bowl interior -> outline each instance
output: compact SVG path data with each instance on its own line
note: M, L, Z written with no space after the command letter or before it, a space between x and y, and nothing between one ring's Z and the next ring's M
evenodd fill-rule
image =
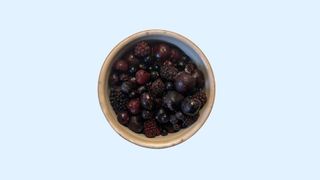
M124 138L131 142L141 146L153 148L162 148L172 146L180 143L191 137L204 123L209 115L213 105L215 89L215 84L212 71L209 62L199 48L190 41L180 35L166 31L154 32L141 32L131 36L118 44L109 55L106 60L101 71L99 83L99 97L101 106L110 124L116 131L119 134ZM136 43L142 40L154 40L167 42L176 46L181 49L184 53L188 55L201 71L203 72L205 80L205 85L204 90L208 96L208 100L204 107L200 111L200 115L197 121L191 126L176 133L170 133L166 136L158 136L154 138L148 138L141 134L134 133L129 129L119 123L109 101L109 88L108 81L113 63L117 60Z

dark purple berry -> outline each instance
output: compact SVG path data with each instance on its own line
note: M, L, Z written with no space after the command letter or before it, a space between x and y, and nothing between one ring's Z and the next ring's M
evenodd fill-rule
M152 112L147 110L143 110L141 114L142 118L146 120L152 119L153 117L153 116Z
M139 64L139 60L131 53L127 55L126 58L126 59L129 64L129 65L134 66L138 65Z
M168 135L168 131L165 129L161 129L161 135L164 136Z
M155 71L159 71L160 70L160 66L156 64L153 66L153 70Z
M143 129L143 123L140 117L138 116L131 116L128 126L129 129L137 133L141 133Z
M128 81L129 79L129 78L128 74L122 73L121 75L120 73L119 80L122 81Z
M152 60L151 56L148 56L144 58L143 61L146 65L150 64L152 61Z
M165 86L166 90L173 90L174 88L174 84L171 82L169 81L165 83Z
M128 71L128 66L129 68L127 61L123 60L118 60L115 64L114 66L115 70L119 71L124 72Z
M197 69L193 72L192 77L196 80L196 84L198 88L203 88L205 83L204 79L204 75L203 74L200 70Z
M163 95L163 103L164 107L168 108L169 110L174 111L180 107L180 104L181 102L184 98L184 96L179 93L175 91L168 91L165 95L164 97Z
M147 91L147 90L146 86L140 86L137 90L138 93L141 94Z
M172 66L173 65L172 61L168 60L167 60L163 62L163 66Z
M120 123L124 125L127 125L129 121L129 114L126 112L120 112L117 114L117 118Z
M180 60L179 62L178 60L177 67L179 71L181 71L185 69L185 65L186 65L184 61Z
M129 73L133 75L136 73L137 69L137 67L135 66L131 66L129 69Z
M156 58L160 59L164 59L164 58L168 57L168 56L170 53L170 48L167 44L161 43L159 44L155 47L154 51Z
M156 71L151 71L151 79L153 80L157 80L155 79L159 78L159 73Z
M157 121L162 124L169 122L170 118L166 113L164 113L157 115L156 118Z
M151 94L154 96L158 96L162 95L165 89L165 85L161 79L159 78L157 79L153 82L152 83L150 89Z
M129 111L133 114L137 114L140 113L141 109L140 106L140 102L138 98L134 99L131 99L128 103L127 107Z
M185 115L181 112L180 111L175 113L175 117L179 120L184 120L185 119Z
M170 115L170 120L169 120L171 124L175 124L178 123L178 119L174 116L176 115Z
M179 72L175 78L175 88L178 92L182 93L186 93L189 92L195 87L196 83L195 79L189 74L185 72Z
M131 91L129 94L129 98L136 98L138 95L139 94L135 91Z
M181 58L181 53L178 49L174 48L172 49L171 49L170 53L170 57L171 59L176 60Z
M141 69L146 70L147 68L148 67L144 64L142 63L138 65L139 69Z
M117 85L119 82L119 78L118 74L114 73L112 73L109 78L109 81L110 85Z
M142 41L138 43L137 44L134 49L134 53L135 55L140 57L144 57L150 54L151 50L151 48L147 42L146 41Z
M126 81L122 83L121 86L121 91L125 93L129 94L133 88L133 84L131 82L127 81Z
M142 85L146 83L150 80L150 73L144 70L140 70L136 72L136 80L138 84Z
M148 110L152 110L153 106L153 99L151 95L148 93L146 92L142 94L140 98L141 103L142 107Z
M188 65L187 63L184 69L185 72L190 74L193 73L196 68L196 65L192 63L188 63Z
M172 125L172 126L175 132L179 131L181 128L181 126L177 123L175 124Z
M187 98L184 99L181 104L181 109L183 113L187 115L192 116L196 115L198 113L201 106L201 102L197 99L187 97Z

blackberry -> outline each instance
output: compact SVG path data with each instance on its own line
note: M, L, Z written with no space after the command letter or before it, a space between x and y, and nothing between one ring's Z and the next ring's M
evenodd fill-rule
M206 93L202 90L201 90L197 92L193 95L192 94L192 98L197 99L201 102L201 107L204 106L204 105L207 101L207 97Z
M128 100L129 100L127 95L118 88L111 88L109 96L111 105L116 113L123 111L126 111L127 109L126 104L127 106Z
M144 132L145 136L149 138L153 138L159 135L160 135L160 130L155 120L147 120L149 121L145 121L144 124Z
M151 84L150 91L153 96L159 96L163 94L161 93L163 93L165 89L165 85L161 79L160 78L156 80Z
M174 78L177 74L178 73L178 69L171 65L163 65L162 67L161 65L160 72L160 76L165 79L170 81L174 80Z
M150 54L151 50L151 48L147 42L146 41L142 41L138 43L137 44L134 49L134 55L141 57L144 57Z
M199 116L199 114L194 115L196 116L191 116L185 115L185 119L182 120L182 122L181 127L184 128L191 126L198 118Z

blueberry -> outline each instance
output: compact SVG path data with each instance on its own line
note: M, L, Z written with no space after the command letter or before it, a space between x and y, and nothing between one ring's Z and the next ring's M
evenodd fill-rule
M174 88L174 84L171 82L169 81L165 83L165 86L167 90L173 90Z
M183 113L187 115L192 116L196 115L198 113L201 106L201 102L197 99L191 98L187 97L189 98L185 98L182 102L181 105L181 109Z
M153 99L151 95L148 93L146 92L142 94L140 98L141 103L142 107L148 110L152 110L153 106Z
M132 82L126 81L122 83L121 86L121 91L128 94L130 93L133 87L133 84L131 83Z

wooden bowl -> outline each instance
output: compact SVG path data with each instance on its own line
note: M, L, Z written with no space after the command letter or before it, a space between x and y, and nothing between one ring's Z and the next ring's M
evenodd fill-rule
M176 33L164 30L144 30L146 31L139 32L128 37L122 41L115 47L112 50L105 60L100 73L98 85L98 92L100 104L103 112L111 127L121 136L125 139L137 145L150 148L164 148L173 146L183 142L189 138L200 129L207 119L213 107L215 96L215 81L212 69L207 58L200 49L195 44L185 37ZM132 47L132 45L141 40L158 40L167 42L175 45L178 47L188 55L203 73L205 78L205 87L204 89L208 97L208 100L204 107L200 110L200 115L198 119L194 124L187 128L183 129L176 133L170 133L166 136L158 136L154 138L148 138L143 134L138 134L133 132L129 129L118 122L115 114L109 101L109 88L108 81L113 62L119 58L128 48Z

